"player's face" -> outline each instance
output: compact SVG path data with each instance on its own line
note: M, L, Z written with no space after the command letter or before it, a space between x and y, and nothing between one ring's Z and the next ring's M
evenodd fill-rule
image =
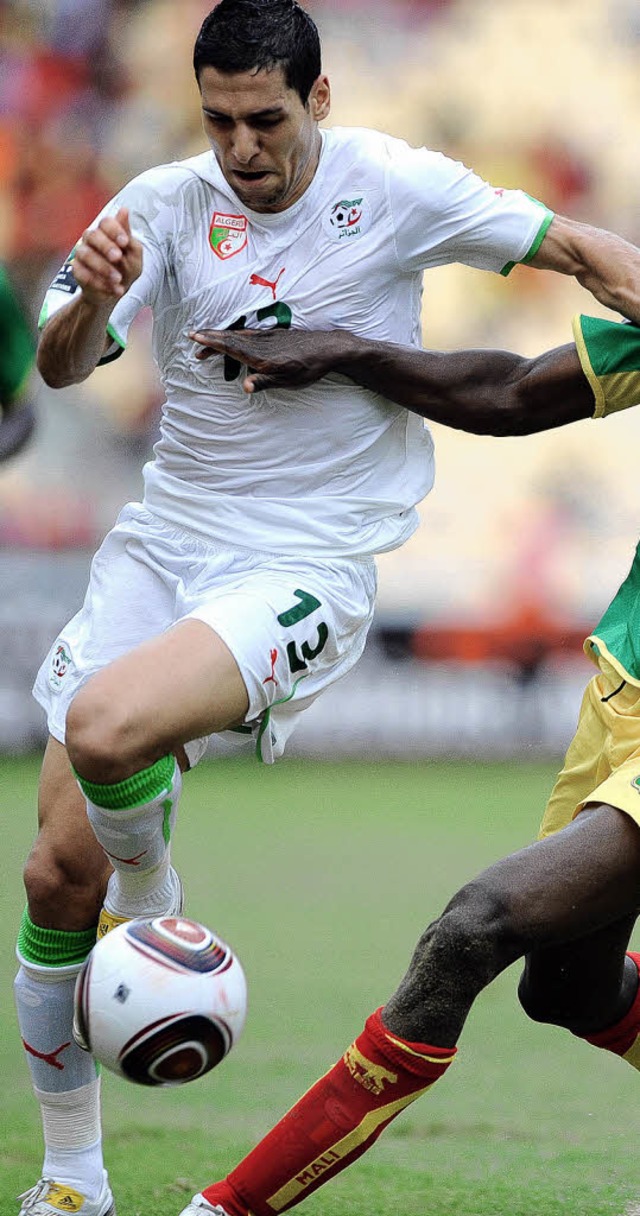
M321 75L314 85L306 106L295 90L288 87L281 68L242 73L223 73L208 65L201 70L200 77L204 129L225 177L237 196L248 208L260 212L279 212L291 206L307 189L316 171L320 149L320 135L317 124L329 113L330 93L328 79Z

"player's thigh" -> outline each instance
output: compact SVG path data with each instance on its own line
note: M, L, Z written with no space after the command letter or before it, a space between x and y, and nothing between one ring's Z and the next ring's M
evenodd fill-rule
M67 742L75 768L96 780L120 779L108 775L109 756L117 756L130 772L197 738L247 725L259 735L274 739L272 754L280 754L279 725L270 716L274 707L308 705L325 687L349 670L363 649L373 610L375 568L371 562L345 561L317 562L251 555L227 555L223 564L215 554L183 596L184 616L161 636L148 640L95 675L76 697L67 716ZM288 720L282 727L283 741L291 725ZM260 732L269 719L273 729Z
M67 742L72 762L82 772L87 762L114 757L134 768L142 767L193 739L241 723L248 709L247 691L237 663L228 647L209 626L200 621L191 619L179 622L160 636L150 639L110 664L92 677L72 702L67 719Z
M561 944L598 931L603 926L636 914L640 897L640 828L630 817L613 806L594 806L586 809L564 829L494 864L477 881L481 891L490 892L495 906L505 910L501 917L505 931L519 943L525 954L538 947Z
M73 773L66 750L57 740L50 737L43 760L38 795L38 835L27 860L24 877L30 915L34 923L46 928L81 930L94 923L98 916L111 867L91 828L86 812L86 802Z
M248 710L248 694L236 659L228 646L213 629L200 620L184 619L160 636L149 640L102 673L108 695L124 685L129 729L137 730L141 736L153 734L160 750L188 742L197 737L240 724Z

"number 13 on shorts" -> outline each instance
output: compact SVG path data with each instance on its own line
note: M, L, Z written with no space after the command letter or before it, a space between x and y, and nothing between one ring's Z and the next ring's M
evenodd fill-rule
M327 644L329 633L325 620L313 621L316 635L299 643L294 640L287 642L286 651L290 670L293 675L307 670L309 663L321 654ZM321 610L322 606L321 601L312 594L301 589L296 589L293 594L297 602L293 607L278 615L278 623L285 628L290 628Z

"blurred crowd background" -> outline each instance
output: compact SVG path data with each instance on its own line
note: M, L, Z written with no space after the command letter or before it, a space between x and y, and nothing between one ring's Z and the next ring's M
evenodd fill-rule
M366 714L383 703L400 745L411 735L407 690L415 697L415 749L521 745L558 749L573 725L577 684L589 673L579 645L626 571L637 539L640 506L627 455L640 431L640 410L617 417L525 439L479 439L435 427L438 462L437 487L422 507L422 529L404 549L381 559L379 608L370 653L349 707L349 739L372 738ZM498 186L519 186L562 213L609 228L640 244L640 166L635 122L640 106L640 7L636 0L347 0L306 0L323 36L325 65L335 90L331 124L375 126L460 159ZM151 165L190 155L205 148L190 53L210 0L0 0L0 254L34 333L45 288L86 225L124 181ZM137 321L126 355L75 389L53 393L32 374L40 425L28 450L0 469L0 636L10 660L0 682L0 746L26 746L39 739L43 724L28 697L28 681L58 626L79 605L92 552L123 502L140 495L140 470L155 441L162 399L149 353L149 317ZM573 281L516 267L508 280L456 266L430 272L425 287L424 344L439 348L499 346L530 354L571 340L571 316L578 311L604 312ZM512 694L524 699L516 730L512 705L503 717L505 679ZM462 705L471 723L467 735L454 725ZM458 707L452 732L442 701ZM386 724L377 744L394 751ZM397 706L389 692L391 676L402 690ZM550 708L545 695L552 685L559 700ZM330 703L322 742L336 715Z

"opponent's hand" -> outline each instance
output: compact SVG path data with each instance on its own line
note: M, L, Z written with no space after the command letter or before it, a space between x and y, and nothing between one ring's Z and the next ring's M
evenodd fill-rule
M142 272L143 246L131 233L128 210L122 206L116 215L103 218L97 227L85 231L75 251L73 261L73 274L85 297L92 302L100 304L121 298Z
M342 330L320 331L306 331L295 329L274 328L267 330L207 330L193 331L188 336L202 347L195 355L201 362L215 355L227 356L248 367L248 373L243 382L244 392L251 393L277 388L290 388L306 386L317 381L332 371L340 371L340 364L352 348L355 340L351 334Z

